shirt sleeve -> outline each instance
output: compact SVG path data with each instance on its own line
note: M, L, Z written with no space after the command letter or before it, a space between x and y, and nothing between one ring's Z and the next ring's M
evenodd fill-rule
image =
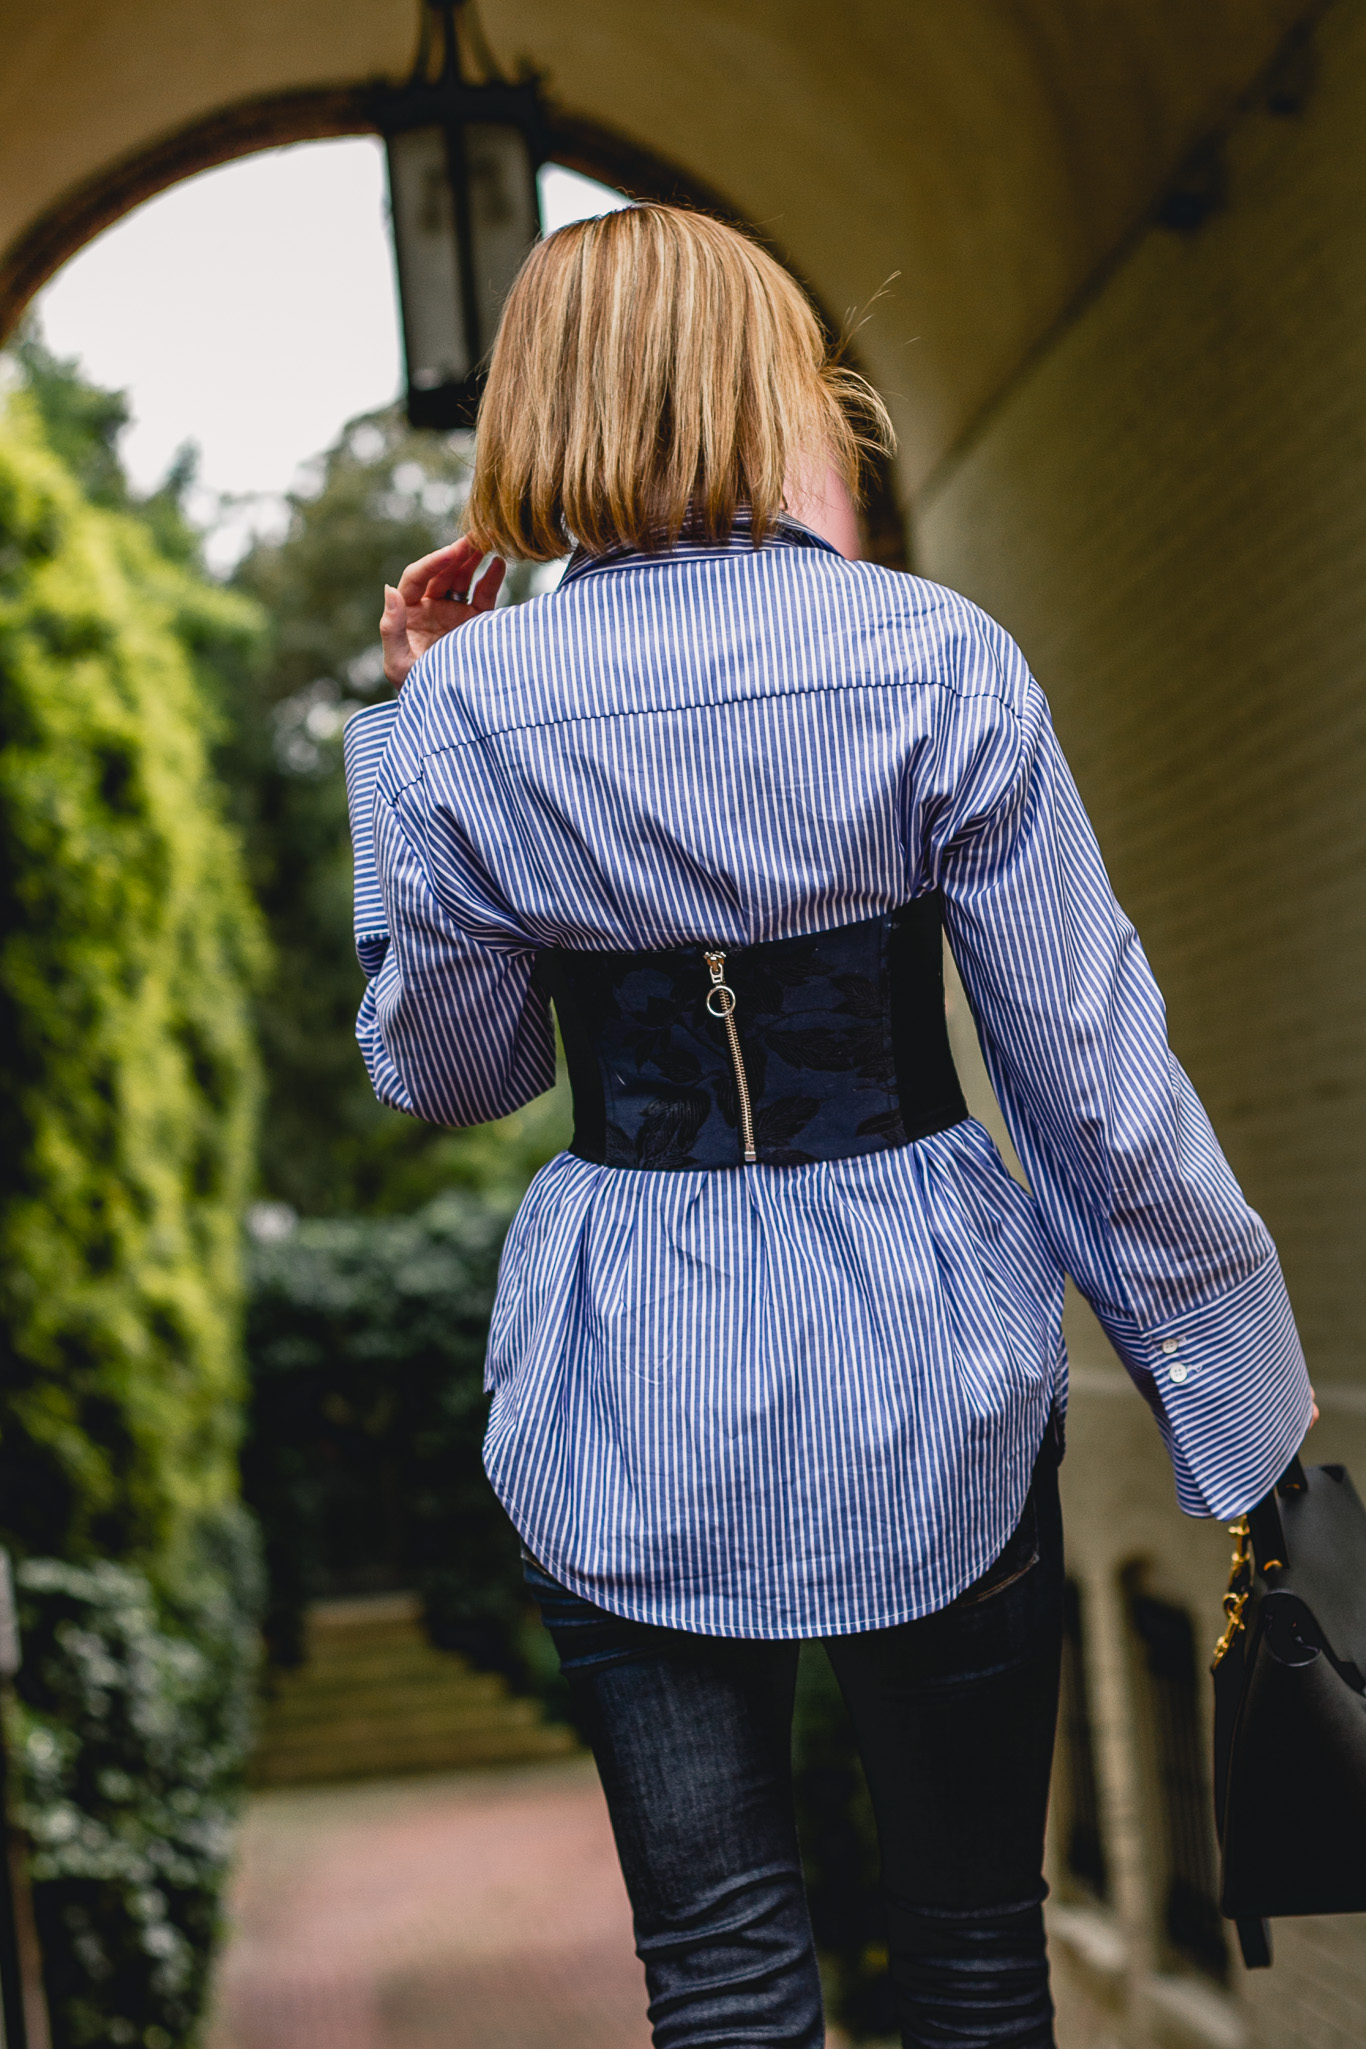
M1135 931L1114 899L1095 838L1036 684L1027 679L1018 713L1005 708L963 752L968 771L925 828L932 869L944 894L948 936L978 1023L985 1063L1050 1239L1157 1418L1173 1462L1180 1505L1190 1514L1235 1517L1263 1498L1284 1469L1309 1426L1313 1398L1275 1247L1263 1223L1246 1203L1191 1083L1168 1046L1164 1006Z
M554 1085L555 1041L546 999L532 986L533 950L490 941L463 928L441 901L384 774L400 709L396 702L353 717L344 737L353 844L356 947L368 983L357 1020L357 1038L376 1094L385 1104L436 1123L462 1128L509 1114Z

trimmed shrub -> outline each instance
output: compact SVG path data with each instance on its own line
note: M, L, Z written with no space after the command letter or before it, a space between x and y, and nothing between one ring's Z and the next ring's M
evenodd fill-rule
M274 1659L289 1664L302 1656L302 1606L320 1592L414 1585L421 1589L432 1639L487 1664L516 1670L524 1601L517 1541L482 1471L481 1448L487 1405L482 1388L483 1355L507 1210L469 1195L451 1192L405 1218L319 1219L300 1221L287 1236L252 1248L247 1337L251 1390L249 1433L243 1456L244 1488L263 1528L270 1588L267 1634Z
M233 1497L238 1403L239 1220L249 1181L256 1073L244 990L261 956L257 920L209 772L206 704L189 650L253 635L254 611L163 556L137 517L94 507L43 444L36 417L21 393L0 416L0 1348L0 1531L18 1553L172 1560L202 1516Z
M0 408L0 1537L18 1558L26 1654L20 1677L19 1790L32 1841L35 1908L44 1945L55 2049L124 2041L171 2049L192 2038L208 1965L234 1784L245 1756L252 1633L243 1513L235 1503L240 1404L240 1218L250 1179L256 1076L247 991L262 954L259 924L210 770L210 668L247 659L259 627L255 609L197 574L172 500L131 508L112 454L119 404L83 408L75 373L41 356L42 379ZM65 454L90 453L79 479L44 442L43 415L57 417Z
M16 1573L24 1658L14 1738L22 1788L19 1818L31 1845L30 1870L55 2042L73 2049L122 2044L167 2049L193 2038L218 1930L219 1898L230 1855L243 1756L250 1739L256 1603L255 1532L238 1508L204 1528L201 1559L174 1599L157 1598L145 1575L108 1562L85 1567L31 1558Z

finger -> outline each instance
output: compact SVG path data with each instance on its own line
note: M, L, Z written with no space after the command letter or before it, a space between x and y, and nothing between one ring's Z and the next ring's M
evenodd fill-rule
M409 603L417 601L435 584L442 583L442 596L447 588L463 588L481 553L468 538L463 536L458 540L406 566L397 586L399 594Z
M481 566L486 559L473 544L468 544L469 554L462 559L456 559L441 565L427 583L422 593L422 602L427 605L455 604L473 606L476 579L480 578L478 587L482 588Z
M487 611L493 609L506 575L507 563L500 558L494 557L471 594L471 604L476 611Z
M408 637L407 607L398 590L385 585L384 606L379 625L380 640L384 659L384 675L395 689L401 689L414 661Z

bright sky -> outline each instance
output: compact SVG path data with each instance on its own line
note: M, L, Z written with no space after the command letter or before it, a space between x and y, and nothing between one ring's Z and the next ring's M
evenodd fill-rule
M95 383L129 393L134 416L121 450L135 485L146 490L159 481L180 443L193 439L202 451L202 482L214 494L260 494L278 500L303 462L329 445L346 419L391 401L400 391L400 346L382 148L377 139L359 138L303 145L265 153L201 174L144 204L77 254L41 293L36 306L46 342L59 356L78 357ZM552 165L540 174L545 229L625 203L620 194ZM226 563L245 541L245 526L274 524L268 502L235 522L215 552Z

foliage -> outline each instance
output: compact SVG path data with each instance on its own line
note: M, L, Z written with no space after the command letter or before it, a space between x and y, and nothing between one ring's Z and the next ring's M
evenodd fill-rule
M234 1494L240 1214L250 1175L255 1069L244 986L261 958L257 922L209 773L203 695L191 653L250 642L258 627L252 608L165 558L139 517L91 505L43 443L35 408L20 392L0 418L0 1123L0 1518L18 1552L168 1558L198 1518Z
M254 1531L240 1509L230 1509L201 1526L199 1551L172 1598L157 1598L146 1576L109 1562L83 1567L48 1559L26 1560L17 1575L24 1657L13 1735L23 1789L19 1815L31 1845L30 1866L55 2049L126 2043L168 2049L191 2038L205 1993L242 1765L250 1735L256 1585Z
M341 731L351 709L386 694L376 630L384 582L396 582L406 564L450 538L468 486L469 439L413 432L392 409L351 423L291 503L283 537L258 542L239 567L234 583L263 607L271 622L265 658L240 677L227 705L232 732L219 757L246 837L253 885L273 940L274 971L261 992L257 1020L268 1080L260 1168L263 1193L312 1215L409 1210L452 1184L517 1192L537 1165L564 1142L564 1109L558 1101L531 1107L506 1124L477 1134L446 1133L381 1107L372 1094L354 1042L355 1013L363 987L352 949L350 845L341 762Z
M140 499L131 490L118 451L118 438L132 417L126 395L96 387L85 379L75 361L58 359L44 344L36 327L22 328L11 353L42 423L46 445L74 479L87 502L105 509L134 513L151 532L161 553L179 563L198 564L200 539L184 513L184 499L195 478L198 451L189 442L180 448L159 488Z
M25 381L0 414L0 1530L19 1558L25 1632L19 1771L57 2049L124 2040L164 2049L191 2039L208 1963L235 1779L246 1748L252 1637L248 1531L235 1499L240 1396L240 1215L250 1184L256 1077L247 986L262 957L260 928L211 771L209 674L248 667L261 622L253 606L204 580L180 506L188 460L151 500L134 501L116 463L122 400L92 390L30 337L17 352Z
M300 1657L302 1604L318 1592L417 1584L434 1641L503 1668L515 1664L524 1599L516 1541L483 1473L480 1453L487 1405L482 1389L483 1354L506 1212L470 1194L453 1191L406 1218L304 1220L286 1237L253 1248L247 1332L252 1395L243 1469L245 1491L262 1524L271 1589L268 1637L274 1657L288 1663Z
M12 352L40 416L47 445L76 482L87 502L109 509L127 509L131 498L117 448L118 437L132 418L126 395L92 386L80 374L75 364L57 358L47 349L36 329L29 327L21 332Z

